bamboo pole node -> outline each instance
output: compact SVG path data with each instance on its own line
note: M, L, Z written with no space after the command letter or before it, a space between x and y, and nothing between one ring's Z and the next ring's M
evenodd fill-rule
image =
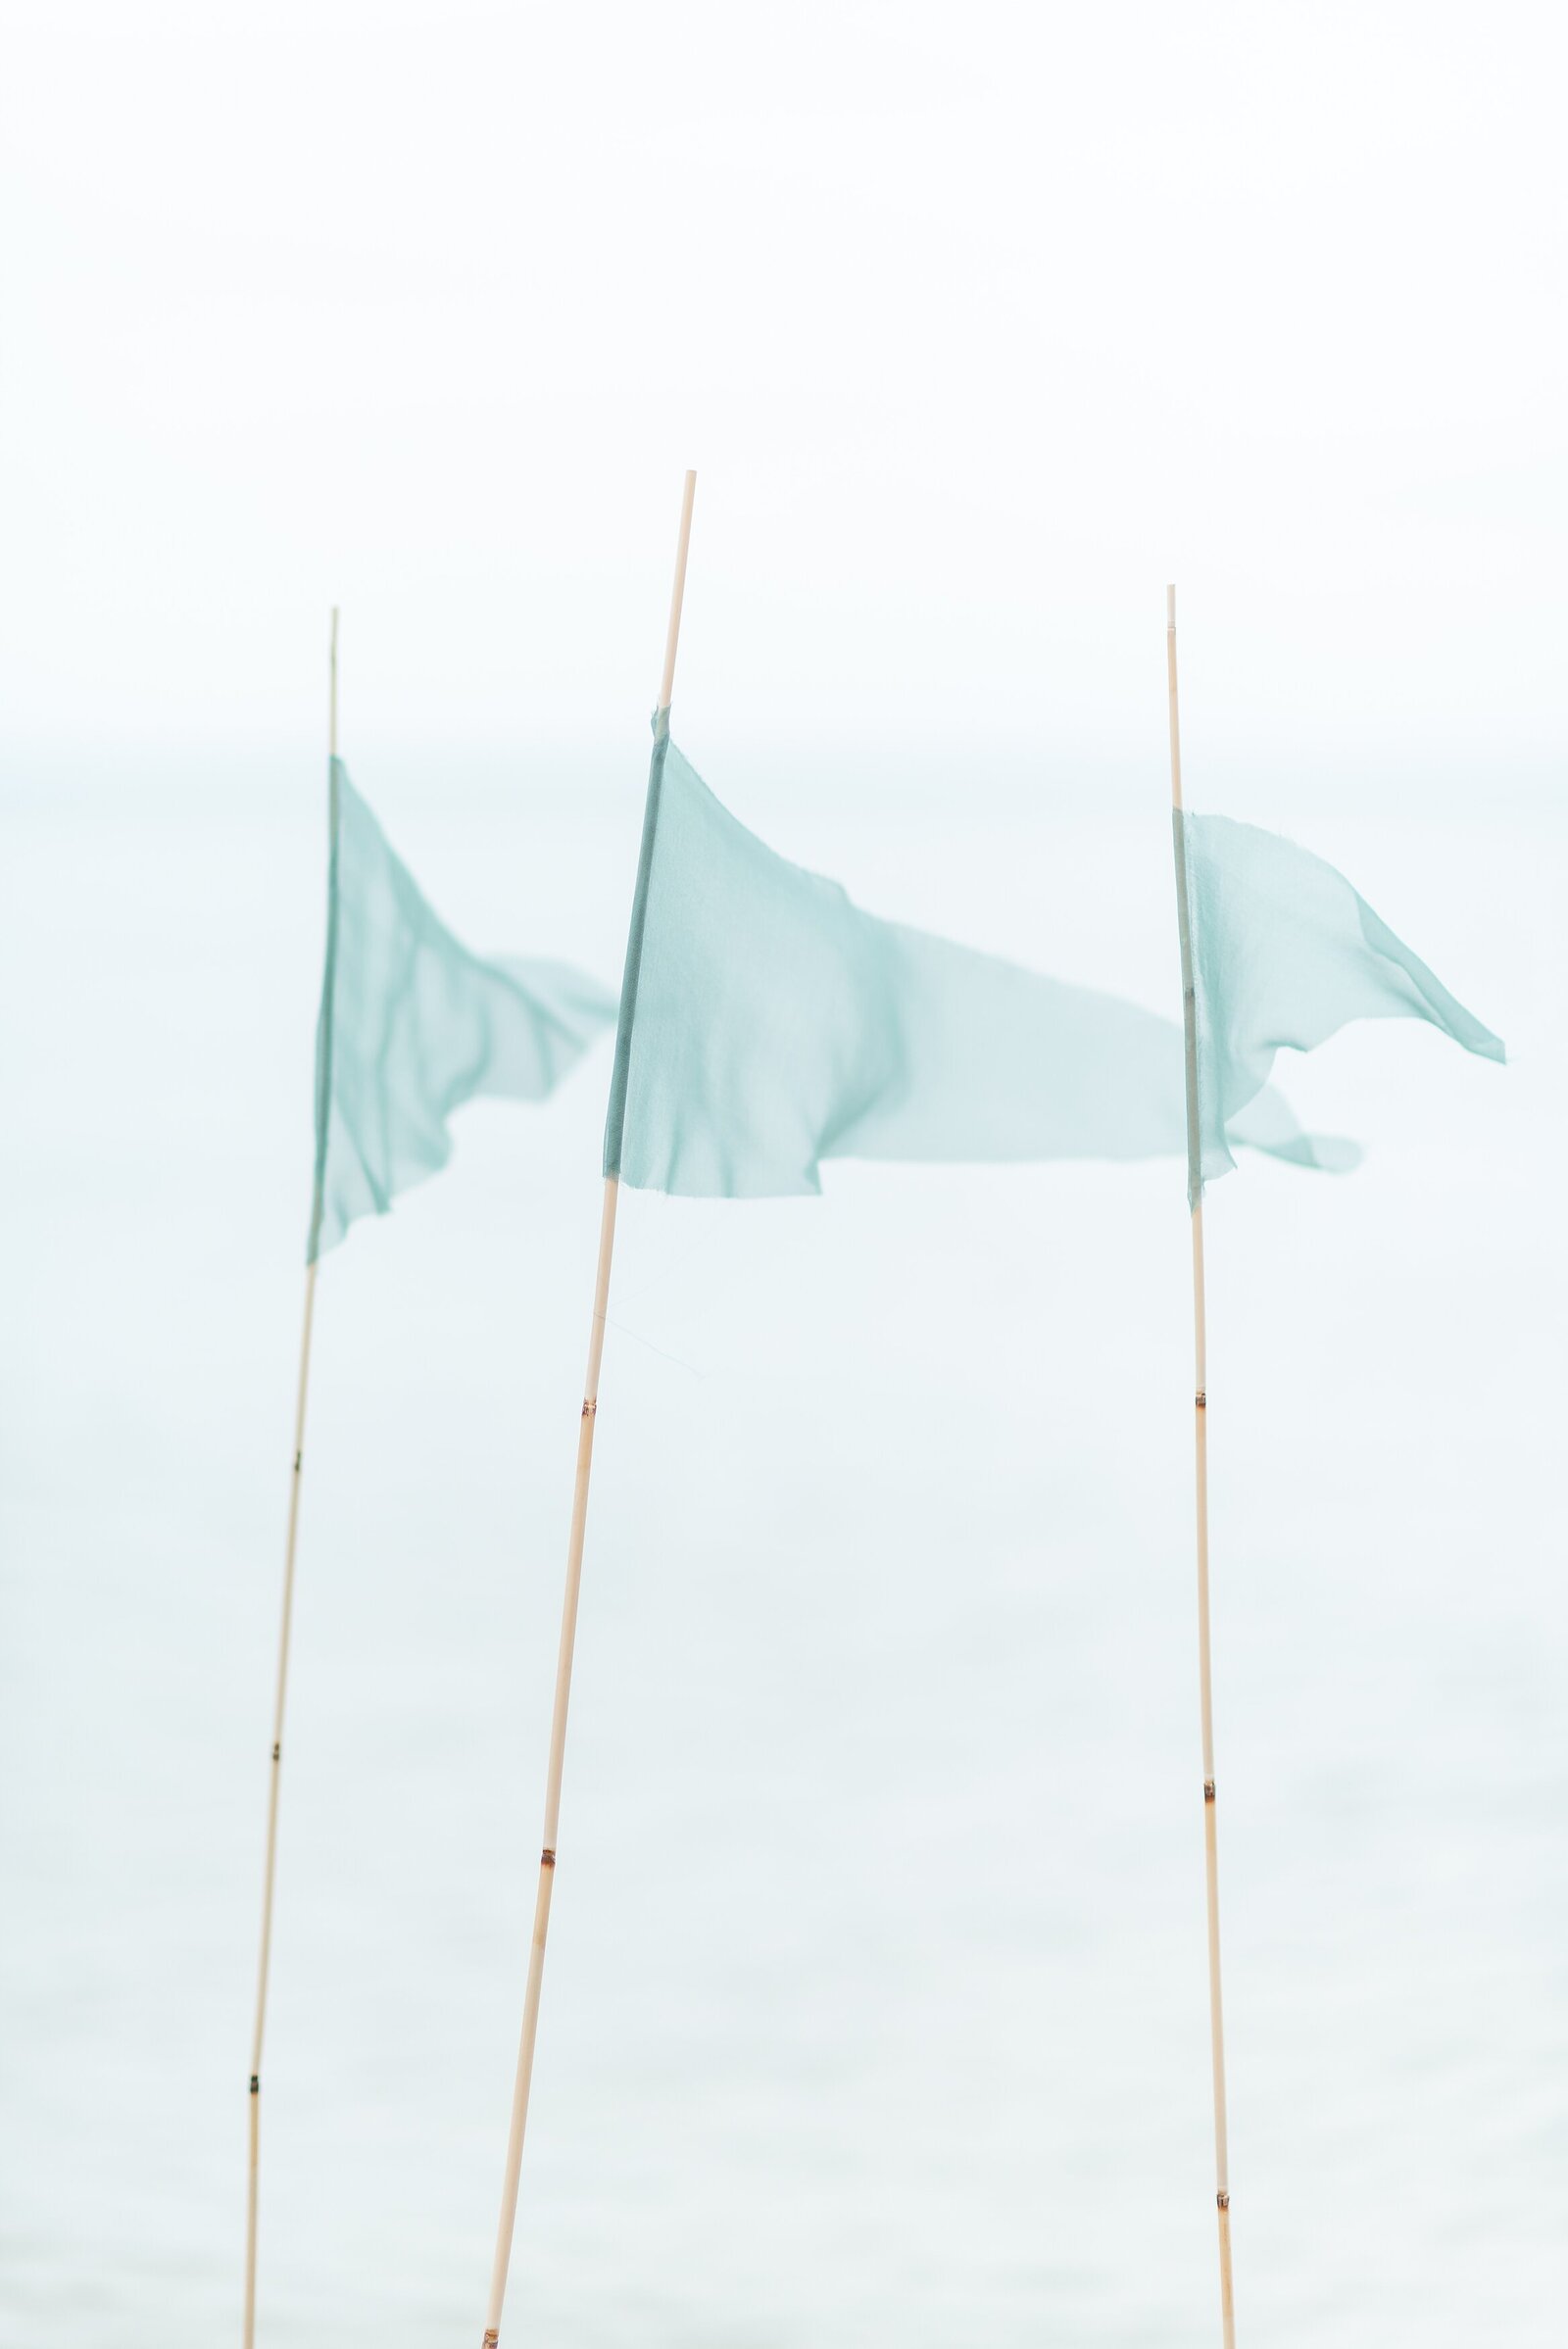
M496 2328L488 2328L483 2335L482 2349L498 2349L499 2334Z
M598 1407L597 1398L585 1398L582 1405L582 1417L596 1417Z
M1206 1804L1214 1804L1216 1797L1216 1787L1214 1779L1206 1779L1203 1783L1203 1798Z
M249 2093L253 2096L259 2095L260 2089L260 2081L258 2074L251 2074L249 2081Z
M1199 1390L1195 1395L1195 1407L1200 1410L1206 1410L1206 1391Z
M553 1848L546 1846L543 1850L541 1856L541 1867L553 1870L556 1866L557 1854Z
M1217 2208L1222 2212L1228 2212L1230 2207L1230 2195L1228 2190L1220 2189L1216 2196Z
M280 1742L274 1742L271 1749L271 1760L275 1764L280 1762L281 1754Z

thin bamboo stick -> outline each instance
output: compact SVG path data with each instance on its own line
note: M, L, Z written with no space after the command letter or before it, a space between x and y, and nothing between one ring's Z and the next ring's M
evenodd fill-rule
M1182 963L1195 1329L1195 1466L1200 1693L1201 1732L1209 2000L1223 2349L1235 2349L1235 2326L1228 2165L1228 2137L1220 1941L1210 1628L1206 1426L1206 1346L1201 1160L1198 1091L1196 1000L1184 843L1176 650L1175 588L1167 588L1167 659L1172 795L1176 825L1176 864Z
M542 1850L500 2213L482 2349L497 2349L514 2229L558 1845L560 1807L593 1450L619 1181L606 1177L587 1368L582 1406L548 1762ZM697 475L689 470L685 477L659 712L666 717L671 703Z
M261 2072L269 1986L275 1880L283 1728L285 1716L304 1444L318 1260L313 1252L306 1274L302 1339L298 1378L270 1765L266 1842L256 2002L249 2076L249 2143L243 2333L244 2349L255 2349L259 2180ZM338 609L332 608L329 663L329 759L337 757L337 661Z

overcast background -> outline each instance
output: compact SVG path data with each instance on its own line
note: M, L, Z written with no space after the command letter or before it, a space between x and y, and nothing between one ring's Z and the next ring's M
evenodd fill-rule
M1179 584L1189 803L1278 826L1340 861L1379 909L1511 1044L1505 1074L1422 1030L1347 1038L1286 1076L1302 1113L1371 1148L1342 1184L1250 1165L1213 1194L1210 1392L1238 2276L1244 2341L1554 2341L1568 2272L1568 1889L1562 1865L1567 60L1546 8L11 6L0 37L0 2343L187 2349L238 2333L246 2066L320 964L326 616L343 606L342 746L436 906L474 944L619 967L681 477L700 470L676 731L727 804L861 902L1175 1010L1163 675L1163 586ZM835 1170L823 1201L725 1209L627 1200L613 1303L550 1977L507 2336L569 2349L1184 2349L1216 2336L1190 1555L1190 1301L1180 1169ZM544 1739L596 1221L604 1054L545 1112L466 1113L454 1165L323 1273L302 1544L265 2146L264 2340L390 2347L478 2338L537 1852Z

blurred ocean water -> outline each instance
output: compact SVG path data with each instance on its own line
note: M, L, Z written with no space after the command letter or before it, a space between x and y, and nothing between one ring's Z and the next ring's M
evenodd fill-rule
M611 1315L551 1955L507 2333L574 2349L1187 2348L1216 2336L1191 1531L1189 1288L1182 1169L1170 1167L830 1171L824 1199L745 1207L624 1199ZM1302 1116L1368 1143L1369 1165L1342 1183L1256 1163L1213 1190L1209 1228L1217 1727L1238 2289L1244 2336L1294 2349L1555 2343L1568 2284L1568 1920L1563 1460L1568 828L1556 810L1379 803L1292 818L1511 1047L1501 1074L1408 1027L1358 1030L1281 1077ZM309 1179L310 1066L322 898L319 777L265 799L217 769L135 795L104 775L19 793L5 819L0 972L5 1098L0 1369L0 2344L181 2349L237 2333L248 2054L269 1716ZM322 1267L311 1409L264 2125L263 2339L316 2349L477 2339L495 2218L537 1854L544 1748L598 1209L605 1051L545 1113L481 1104L462 1114L454 1165ZM1087 815L1083 804L787 797L715 772L735 810L871 906L1175 1011L1175 939L1162 778ZM437 907L473 946L570 955L618 973L639 789L442 795L354 769Z

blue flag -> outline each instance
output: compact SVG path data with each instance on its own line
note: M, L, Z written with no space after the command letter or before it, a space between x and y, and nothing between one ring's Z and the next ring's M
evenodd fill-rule
M326 959L317 1040L315 1190L307 1260L335 1247L358 1216L386 1212L395 1195L438 1170L451 1154L447 1120L459 1104L481 1094L532 1101L547 1097L601 1031L614 1022L616 1003L612 991L567 966L546 960L482 959L466 950L432 911L336 759L330 769L331 834Z
M1185 1140L1181 1031L1173 1022L1117 998L1063 983L860 910L840 887L781 858L727 812L659 725L656 734L606 1136L604 1169L630 1185L688 1196L742 1198L817 1193L827 1159L987 1161L1180 1155Z
M1174 821L1185 993L1189 1001L1189 1193L1195 1203L1204 1182L1233 1168L1232 1145L1240 1142L1300 1164L1339 1171L1357 1163L1360 1153L1352 1143L1303 1133L1267 1080L1280 1048L1309 1051L1354 1019L1407 1017L1426 1020L1471 1052L1502 1062L1503 1043L1462 1005L1332 865L1275 834L1220 816L1186 814L1177 808Z

